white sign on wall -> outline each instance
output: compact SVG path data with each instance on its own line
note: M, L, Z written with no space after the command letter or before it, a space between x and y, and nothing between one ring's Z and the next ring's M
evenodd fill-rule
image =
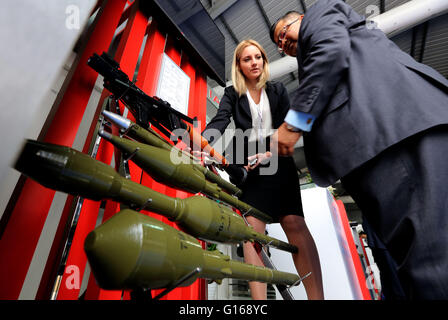
M162 59L161 69L158 82L156 96L170 103L171 107L188 116L188 107L190 83L190 79L188 75L172 60L164 53Z

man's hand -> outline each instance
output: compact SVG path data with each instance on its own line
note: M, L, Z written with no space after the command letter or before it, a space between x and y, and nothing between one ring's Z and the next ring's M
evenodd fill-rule
M287 129L285 121L278 129L274 134L271 139L271 152L278 152L278 155L283 156L289 156L293 154L294 150L294 146L301 136L301 132L293 132Z

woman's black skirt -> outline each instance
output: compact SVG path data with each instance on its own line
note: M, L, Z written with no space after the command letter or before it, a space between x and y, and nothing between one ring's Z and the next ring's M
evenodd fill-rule
M240 200L256 208L272 217L275 223L279 221L279 217L287 215L294 215L303 216L302 204L301 200L299 179L297 170L294 161L292 157L278 157L278 167L275 173L270 175L260 175L260 168L250 171L246 180L243 184L239 186L242 190L243 194L240 198Z

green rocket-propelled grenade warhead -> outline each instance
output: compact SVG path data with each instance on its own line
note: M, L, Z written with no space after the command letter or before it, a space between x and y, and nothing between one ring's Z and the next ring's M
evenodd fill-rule
M268 223L272 222L272 218L259 210L243 202L223 191L218 185L207 180L206 177L207 172L212 175L216 176L204 167L192 162L191 158L178 149L172 148L170 151L116 136L104 131L100 131L99 135L109 141L115 146L127 154L132 155L132 161L149 174L158 182L193 193L201 192L211 197L225 202L242 211L243 214L248 214Z
M187 286L191 284L198 278L205 278L219 281L225 278L232 278L286 285L295 285L301 281L298 275L243 263L232 260L218 251L205 251L195 238L185 233L141 213L127 209L121 211L91 232L85 240L84 247L90 266L100 288L114 290L143 288L150 289L167 288L196 268L200 268L200 272L182 283L181 286Z
M130 120L112 112L104 110L102 112L103 116L119 128L124 133L128 136L142 143L155 147L163 149L169 152L173 150L177 152L179 151L161 137L151 128L146 129L138 125ZM201 171L205 178L216 184L233 195L240 196L242 191L234 185L215 174L209 170L197 164L197 170ZM181 152L185 158L186 157L185 153ZM191 162L191 156L189 158Z
M94 200L111 199L127 205L132 208L145 209L158 213L177 223L185 231L195 237L212 241L233 243L243 241L255 241L293 253L297 252L297 247L287 243L254 231L252 227L247 226L242 217L228 208L202 196L194 196L184 199L170 197L120 176L113 168L80 152L68 147L28 140L14 167L22 173L49 188Z

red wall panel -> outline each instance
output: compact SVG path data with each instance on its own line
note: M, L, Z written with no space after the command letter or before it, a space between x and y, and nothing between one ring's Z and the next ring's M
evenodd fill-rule
M349 251L350 256L351 256L355 273L351 275L353 278L358 280L358 288L357 288L360 292L360 294L364 300L371 300L372 298L369 291L367 287L367 282L365 276L358 253L356 249L356 246L353 240L353 236L350 227L345 208L343 202L340 200L335 200L336 205L339 213L339 217L344 230L346 241L348 245Z
M137 2L134 2L130 8L129 17L125 28L122 33L114 58L119 63L122 70L132 79L136 67L139 54L149 19L138 10ZM90 231L94 229L99 210L99 201L94 205L85 201L81 211L79 220L77 224L72 246L67 260L66 267L75 266L79 268L80 274L84 274L84 271L87 259L83 249L83 243L85 238ZM102 139L97 153L97 159L107 164L111 163L114 147L108 142ZM65 271L58 294L58 299L76 299L79 294L79 289L69 288L63 285L70 275ZM102 96L97 109L97 119L104 99L110 94L107 90L103 90ZM89 132L93 132L96 125L94 120ZM85 150L90 144L90 139L86 139Z
M136 81L136 85L140 87L145 93L151 96L155 95L157 88L158 76L160 72L162 57L165 46L165 35L158 29L158 22L153 20L148 31L148 36L142 58ZM165 193L165 186L152 179L149 175L143 172L141 182L142 184L162 193Z
M7 225L0 244L0 260L9 262L0 264L0 299L17 299L24 281L51 204L55 191L45 188L39 184L27 179ZM85 109L98 74L85 64L93 52L106 50L109 45L125 4L125 0L108 1L99 17L96 27L91 36L81 57L77 68L73 75L69 85L50 126L44 137L44 141L68 146L72 145L79 127Z
M148 26L148 18L137 9L138 1L131 2L124 0L98 1L101 8L97 16L94 28L80 57L79 62L55 114L52 122L44 136L44 141L57 144L71 146L78 132L88 102L98 75L87 63L88 58L94 53L100 54L104 51L108 51L117 27L127 19L126 28L115 38L119 41L114 57L131 80L133 79L145 33L147 37L137 74L136 84L149 95L155 95L161 66L161 59L164 52L190 77L189 116L198 118L201 131L205 125L207 85L205 75L193 65L174 39L160 31L159 22L153 19ZM17 299L19 295L55 193L35 182L27 179L5 230L0 246L0 260L9 262L0 264L0 299ZM57 299L78 299L80 292L80 286L87 262L83 247L85 237L95 227L101 203L84 199L66 260L65 268L57 295ZM69 221L72 216L75 197L69 195L66 201L40 284L36 299L49 299L62 256L63 246L67 239ZM132 180L155 190L173 197L185 198L192 194L168 187L155 181L130 160L129 165ZM163 299L206 299L206 281L198 280L191 286L178 288L167 294ZM91 274L90 275L84 299L130 299L129 292L100 290ZM111 94L104 89L82 150L85 154L90 150L101 109L105 98ZM114 147L102 139L95 159L110 165L114 152ZM103 222L119 211L120 207L118 203L105 200ZM178 226L159 214L142 211L176 228ZM163 290L153 290L153 297ZM128 119L135 120L132 115L128 112ZM119 109L123 114L124 108L121 104ZM126 3L130 6L124 10Z

